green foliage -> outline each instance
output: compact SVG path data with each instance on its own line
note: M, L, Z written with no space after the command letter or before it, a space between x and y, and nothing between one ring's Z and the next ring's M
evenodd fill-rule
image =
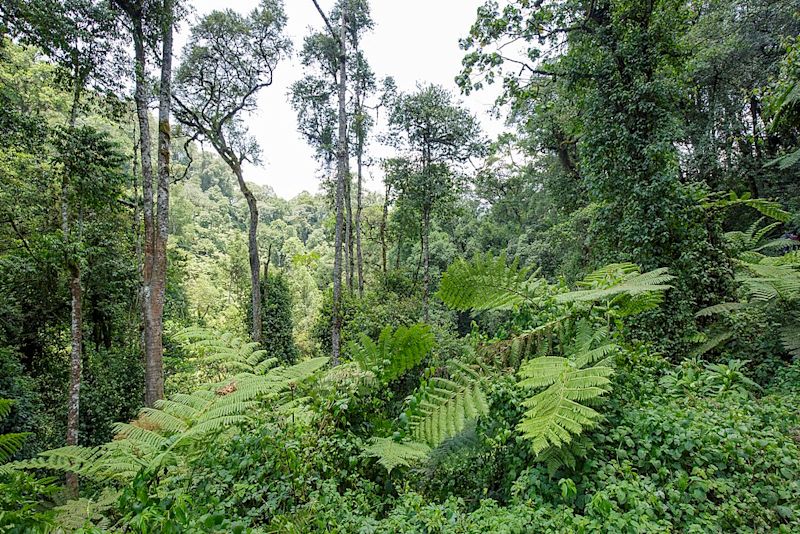
M235 372L245 372L255 374L263 374L277 363L277 358L271 356L267 350L258 349L259 343L246 341L230 333L219 334L209 329L196 327L190 327L181 330L174 335L175 339L182 343L189 356L186 360L198 368L215 370L218 376L225 376Z
M0 471L0 530L5 533L14 534L23 534L33 532L49 532L55 529L56 524L52 507L55 498L60 489L52 478L36 478L26 473L12 473L4 474Z
M13 457L21 448L30 434L28 433L10 433L6 434L0 434L0 464L3 464ZM14 401L0 398L0 420L5 419L10 414Z
M469 421L489 413L489 407L483 387L481 370L457 361L451 361L450 377L446 378L435 376L429 378L410 399L409 408L405 414L408 421L408 428L412 437L419 442L435 447L463 431Z
M269 253L270 277L262 284L264 345L243 338L249 287L246 238L248 207L234 192L234 173L259 154L240 117L257 108L255 93L272 81L274 65L289 52L281 1L264 0L249 17L226 11L211 13L196 24L177 76L175 116L215 145L225 161L176 135L171 182L166 313L168 398L141 411L140 251L140 163L130 148L129 95L108 84L115 20L102 1L25 3L11 0L0 5L1 25L19 41L40 42L44 52L4 40L0 45L0 394L15 404L0 425L0 457L20 460L0 467L0 531L273 532L800 532L800 366L790 358L800 356L800 254L797 250L798 62L796 0L716 0L695 5L677 0L595 2L510 0L485 2L462 45L466 54L458 81L465 93L498 81L509 132L487 147L475 119L446 88L421 84L413 94L398 94L391 80L373 109L375 78L366 62L362 33L373 26L366 0L338 3L330 20L335 30L346 6L350 123L358 167L372 165L362 143L385 109L389 128L383 194L357 192L354 179L345 195L351 241L363 258L364 291L345 292L342 304L344 364L327 368L331 321L330 275L335 221L329 180L322 180L325 193L280 200L269 188L249 184L260 215L252 250ZM338 39L324 31L309 35L299 56L309 75L292 86L292 106L325 174L335 159ZM63 445L70 328L65 252L82 268L84 356L79 446L38 451ZM28 470L76 472L83 477L81 498L63 504L53 480L32 478ZM163 28L147 0L147 55ZM74 81L83 87L75 129L66 129ZM63 237L59 210L64 193L73 232ZM428 303L428 293L437 289L441 302ZM476 170L467 161L488 154Z
M171 398L159 401L154 408L142 408L137 420L130 423L117 423L115 440L95 448L69 446L44 452L37 458L8 465L14 469L51 469L71 472L101 481L110 480L130 481L140 471L156 472L160 469L182 464L187 458L201 450L217 435L234 425L241 425L251 420L261 400L275 400L282 391L312 376L328 362L327 357L304 361L288 368L275 368L262 375L247 373L238 374L222 383L187 394L175 394Z
M519 267L518 260L509 265L504 254L497 257L488 254L476 256L471 262L460 259L450 266L442 277L438 295L449 307L461 310L471 310L512 309L530 301L541 284L541 280L531 280L531 274L528 269Z
M664 292L672 287L668 283L676 278L669 274L666 268L657 269L645 273L641 273L638 266L626 262L626 264L612 264L602 268L588 275L577 285L583 289L561 294L556 296L556 301L560 303L605 301L608 308L616 308L616 316L623 317L640 313L656 307L661 303Z
M443 284L439 294L447 304L458 308L469 309L474 307L474 297L467 298L456 288L480 283L490 271L492 280L513 281L494 284L496 299L489 290L489 300L499 308L507 307L509 295L526 298L516 302L517 307L524 301L536 317L533 325L510 339L485 346L490 352L510 354L510 361L520 363L518 387L528 390L542 390L521 402L528 409L517 427L522 436L531 441L532 451L538 455L552 446L558 448L569 444L574 437L593 427L600 418L600 414L587 404L610 391L612 374L611 357L622 349L615 341L624 329L623 319L655 308L663 301L663 293L672 287L666 283L674 279L664 268L643 273L633 264L612 264L591 273L578 283L579 289L567 292L549 285L543 280L530 280L526 272L515 264L508 267L504 257L477 257L473 264L460 262L450 268L443 279L451 279L448 285ZM599 326L598 320L607 322L608 326ZM615 331L608 330L613 323ZM554 333L561 337L553 340Z
M294 363L297 358L297 350L293 335L292 299L285 275L280 274L276 275L270 274L269 278L261 281L262 286L262 345L272 357L276 358L283 363Z
M383 438L377 437L371 439L369 445L363 449L365 455L378 458L379 463L390 473L395 468L399 466L409 467L427 459L431 451L430 447L422 443L410 441L396 441L390 438Z
M361 333L358 342L351 341L348 347L350 356L363 370L373 372L384 384L395 380L408 371L419 365L434 346L434 339L429 326L421 324L416 324L409 327L401 326L394 329L390 326L384 327L375 343L366 334Z
M608 334L602 330L596 330L585 320L578 323L574 339L566 351L566 357L544 356L530 359L520 367L519 374L521 380L518 386L527 389L546 389L524 401L523 405L529 408L517 428L525 438L530 439L534 453L539 454L549 446L559 447L571 443L573 435L577 435L594 426L600 417L599 413L586 404L609 392L611 383L609 377L614 373L610 362L615 352L619 351L619 347L607 339Z
M744 193L740 196L732 191L727 194L721 193L710 195L702 201L702 207L707 210L724 209L736 206L745 206L753 209L765 216L781 222L787 222L791 219L791 214L783 209L780 202L758 198L752 198L751 193Z
M731 232L727 234L736 269L736 281L739 292L739 301L716 304L699 310L695 316L701 320L710 317L716 319L697 340L699 344L694 351L695 356L701 356L736 338L737 333L732 330L730 322L742 318L747 319L747 314L756 311L776 318L778 332L774 337L780 341L785 351L794 356L800 355L800 333L796 327L797 302L800 297L800 259L793 247L795 242L786 243L782 240L764 242L773 225L767 225L760 228L760 219L744 232ZM767 254L783 247L783 253L776 256Z

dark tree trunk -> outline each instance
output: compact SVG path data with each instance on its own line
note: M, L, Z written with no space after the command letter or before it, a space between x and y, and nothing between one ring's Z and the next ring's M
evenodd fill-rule
M363 140L360 135L357 159L357 182L356 205L355 228L356 250L357 257L356 259L357 275L358 291L359 297L363 297L364 285L362 239L362 213L363 175L363 164L362 160L363 150Z
M332 346L332 365L338 365L340 357L341 305L342 243L343 245L344 205L345 183L348 173L347 119L346 110L347 71L346 66L347 53L346 48L346 9L342 9L339 37L340 54L338 98L338 144L337 151L338 165L336 199L335 257L334 255L332 326L331 336Z
M173 41L173 0L164 0L165 21L163 31L161 81L159 96L158 138L158 187L156 203L156 225L152 241L151 277L150 284L145 284L145 294L149 302L147 306L145 324L151 333L146 337L145 404L151 406L164 397L163 356L163 312L165 296L167 262L166 253L169 224L169 201L171 138L170 116L171 106L172 53ZM145 265L149 262L146 256Z
M345 183L345 190L344 194L346 219L345 220L345 255L346 259L345 266L345 272L348 289L352 294L354 282L354 265L353 242L353 222L351 184L351 179L348 172Z
M430 280L429 257L429 243L430 221L430 210L424 207L422 217L422 236L421 234L422 254L423 282L423 304L424 320L427 321L429 317L429 301Z
M72 243L69 201L70 176L67 170L62 177L61 220L65 263L69 277L70 299L70 335L71 341L66 440L66 445L77 445L79 440L80 392L82 378L82 295L80 265L78 258L74 257ZM74 131L83 87L83 81L79 75L79 70L77 65L75 69L73 96L69 121L69 132ZM66 477L67 490L70 496L77 498L79 489L78 475L69 472Z
M380 229L381 251L381 261L382 271L385 275L387 272L387 226L389 201L391 190L391 185L387 183L385 187L385 194Z
M249 225L248 240L249 260L251 275L251 334L253 341L260 342L262 335L261 299L260 282L260 261L257 237L257 231L259 219L259 215L256 198L245 182L240 164L234 162L233 167L241 191L247 202L249 211Z

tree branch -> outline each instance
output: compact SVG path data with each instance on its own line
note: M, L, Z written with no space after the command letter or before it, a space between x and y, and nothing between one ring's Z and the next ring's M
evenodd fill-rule
M312 0L316 8L326 25L333 38L334 38L341 48L342 43L337 33L334 29L331 23L319 5L318 0Z

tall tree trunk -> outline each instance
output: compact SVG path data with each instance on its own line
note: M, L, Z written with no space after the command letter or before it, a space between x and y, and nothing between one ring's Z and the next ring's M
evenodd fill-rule
M752 123L752 135L755 154L754 155L758 166L763 165L763 160L758 126L759 112L759 106L757 97L751 94L749 105ZM747 174L748 178L748 183L751 194L754 198L759 198L759 188L753 170L749 169Z
M156 226L153 241L152 276L150 285L149 324L152 329L146 348L146 377L145 402L149 407L164 396L163 357L163 313L166 284L167 259L166 254L169 226L169 202L171 135L170 121L174 9L173 0L164 0L163 5L165 19L163 29L161 81L159 94L158 187L156 206Z
M78 445L79 438L80 393L82 378L82 297L81 277L79 260L74 256L71 235L71 228L69 210L69 194L70 178L69 171L65 171L62 179L61 220L64 249L64 258L69 276L70 300L70 331L71 341L66 440L66 444L73 446ZM69 123L69 132L73 132L76 126L77 114L83 86L83 81L78 74L78 69L76 65L74 80L75 85ZM68 473L66 477L66 483L69 495L77 498L79 489L78 476L73 473Z
M251 334L253 341L260 342L262 335L262 330L260 276L260 261L257 238L257 231L259 219L259 215L256 198L245 182L240 164L234 162L234 169L240 189L247 202L249 211L249 224L248 241L249 259L251 275Z
M139 130L139 153L142 169L142 218L144 222L144 232L141 248L141 289L140 294L142 321L142 341L144 348L145 376L145 404L150 405L158 399L158 385L151 389L151 383L161 381L163 391L163 380L161 368L161 332L160 321L156 321L153 305L154 295L154 273L156 250L156 227L153 209L153 181L152 140L150 136L150 119L147 83L147 58L145 49L144 16L141 0L113 0L130 19L134 54L134 99ZM171 52L170 62L164 65L171 73ZM161 163L159 153L159 171ZM170 41L169 46L171 51L172 45Z
M345 183L345 195L344 193L346 218L345 221L345 272L348 290L352 293L354 284L354 265L353 242L353 224L352 201L352 180L348 173Z
M335 249L333 279L333 299L331 340L332 344L332 365L338 365L340 357L341 309L341 289L342 255L345 183L348 173L347 119L346 112L347 73L346 66L347 53L346 46L346 3L342 10L339 37L340 54L338 98L338 145L337 149L338 165L336 196L336 212Z
M422 233L421 239L422 243L423 282L423 296L424 320L428 322L429 314L429 297L430 283L429 252L430 214L429 208L423 208Z
M364 283L363 270L362 235L362 230L361 226L362 220L363 172L363 158L365 139L364 116L363 100L364 96L363 84L361 80L357 80L355 84L356 102L356 118L355 123L357 144L356 149L357 171L356 210L355 223L356 263L358 291L359 297L363 296ZM358 55L358 39L357 34L354 37L354 53Z
M79 433L80 392L82 379L82 296L81 275L79 265L73 260L70 266L71 326L71 333L72 343L70 359L70 375L66 445L71 446L78 445ZM67 477L67 487L70 494L75 497L78 495L78 476L70 472Z
M363 135L360 135L357 159L357 183L356 206L355 227L356 249L357 259L356 257L358 290L359 297L363 297L364 285L363 263L362 242L362 219L363 173Z
M389 201L391 190L391 185L387 182L385 185L385 194L380 229L381 250L382 254L381 258L382 264L382 271L385 275L387 272L387 229L388 215Z
M142 346L144 350L145 370L150 359L151 338L156 334L150 313L150 289L153 276L153 237L155 236L153 218L153 178L152 141L150 137L150 115L148 111L148 97L146 71L146 58L144 44L144 32L142 25L141 13L127 12L133 26L134 70L134 101L136 105L136 116L139 127L139 158L142 169L142 217L144 221L144 234L136 239L139 253L141 284L139 291L139 303L141 307L142 323ZM138 229L139 217L137 212L136 223Z

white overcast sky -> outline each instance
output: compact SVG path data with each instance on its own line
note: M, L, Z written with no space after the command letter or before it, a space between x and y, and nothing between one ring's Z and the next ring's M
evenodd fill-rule
M458 45L459 38L465 36L475 19L477 9L485 0L371 0L375 29L363 39L363 49L378 79L391 74L401 91L413 91L418 82L439 84L451 90L480 118L486 133L494 137L503 126L488 116L496 93L482 90L467 97L460 96L454 80L459 71L463 54ZM280 197L291 198L303 191L317 192L319 183L319 169L310 148L297 132L296 116L288 102L287 95L289 86L304 75L297 54L310 28L321 28L323 24L311 0L284 0L288 20L287 33L293 41L295 52L291 60L278 65L273 85L263 90L259 98L259 111L249 119L249 126L264 152L262 166L246 169L246 180L271 186ZM258 0L194 0L195 18L216 9L231 8L246 14L257 5ZM377 168L366 172L374 176L367 186L371 191L380 189L378 172ZM185 41L188 30L184 24L175 43L180 47ZM321 7L329 11L335 0L320 0ZM379 156L382 150L375 146L373 153Z

